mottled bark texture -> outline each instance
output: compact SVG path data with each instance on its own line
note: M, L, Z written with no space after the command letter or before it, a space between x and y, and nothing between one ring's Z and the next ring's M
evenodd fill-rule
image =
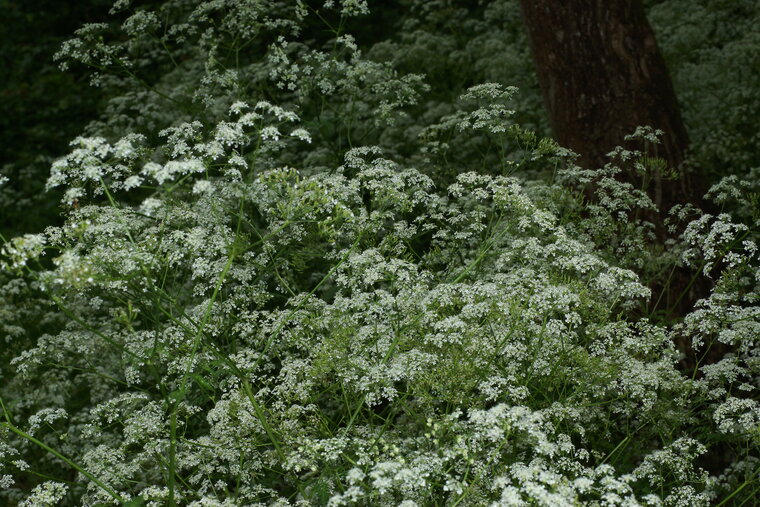
M633 132L637 126L650 126L663 131L662 144L648 149L648 155L663 158L671 169L683 169L684 156L689 141L680 113L671 79L641 2L637 0L521 0L522 13L531 45L539 82L555 139L580 155L579 165L589 168L602 167L606 161L605 155L618 145L642 148L623 141L624 136ZM668 181L655 173L651 196L660 209L667 209L675 203L691 200L690 185L685 171L679 170L679 179ZM632 183L637 180L632 174L625 177Z

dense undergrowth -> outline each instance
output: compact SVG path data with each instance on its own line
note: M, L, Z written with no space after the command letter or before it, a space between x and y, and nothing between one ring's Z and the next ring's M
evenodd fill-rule
M683 505L750 505L760 489L760 347L760 261L757 250L758 182L755 172L718 178L708 194L712 213L688 206L656 211L644 186L656 161L620 148L603 169L585 170L575 166L573 154L540 135L541 115L530 113L531 95L495 82L442 91L441 82L403 71L407 63L381 58L405 43L425 54L425 31L441 21L436 2L413 2L408 35L379 43L360 27L373 17L364 1L293 3L248 0L119 2L113 7L114 22L83 27L57 56L66 65L87 65L106 100L102 114L52 167L46 187L60 192L65 223L4 240L0 278L1 377L0 500L8 505ZM699 284L710 289L677 319L666 306L680 300L650 293L653 280L668 288L676 272L692 277L679 290ZM481 19L500 19L515 3L493 2ZM664 241L644 218L660 213L669 235ZM641 175L642 189L616 180L620 171ZM641 127L631 135L657 143L657 132ZM701 161L721 154L704 149Z

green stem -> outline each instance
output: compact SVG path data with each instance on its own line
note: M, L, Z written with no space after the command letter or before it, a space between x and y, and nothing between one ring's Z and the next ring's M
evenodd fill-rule
M4 427L5 427L20 437L25 439L31 442L52 454L69 465L90 480L116 500L121 503L126 501L112 489L92 474L74 462L57 451L53 449L41 441L19 429L11 422L10 415L6 409L1 397L0 404L7 422L0 423Z

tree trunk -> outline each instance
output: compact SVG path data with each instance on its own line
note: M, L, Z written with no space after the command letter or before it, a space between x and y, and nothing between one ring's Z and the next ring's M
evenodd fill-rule
M638 0L521 0L522 13L532 49L539 82L555 139L580 155L579 165L588 168L603 167L607 155L616 145L641 148L624 142L624 136L633 132L637 126L649 126L664 131L661 144L648 148L648 155L665 159L669 168L679 170L679 179L668 181L656 172L650 194L660 210L667 210L673 204L691 200L689 185L683 166L685 152L689 142L668 70L657 46L654 34L647 20L642 3ZM632 174L625 178L632 183L637 180Z

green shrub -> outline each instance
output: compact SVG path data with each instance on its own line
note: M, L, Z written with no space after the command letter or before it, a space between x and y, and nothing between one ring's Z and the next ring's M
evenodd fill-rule
M86 26L62 50L60 57L93 66L109 100L108 113L71 144L71 151L53 164L47 186L61 191L65 223L6 241L2 251L0 325L3 332L0 499L18 505L587 505L706 505L728 500L749 501L757 491L760 404L758 399L760 315L755 189L729 176L709 194L725 212L711 215L686 206L672 211L669 240L659 244L643 216L653 208L646 194L614 179L620 170L648 171L643 153L617 150L603 170L583 170L573 164L573 154L519 126L508 104L516 91L491 82L462 89L461 101L427 123L414 115L428 89L423 78L370 58L343 29L372 19L363 0L299 3L232 0L150 2L133 10L120 0L112 11L124 24ZM648 318L649 281L680 266L714 281L713 291L678 323ZM686 337L695 355L693 368L684 372L675 342ZM386 146L405 129L423 134L398 149ZM468 166L457 169L445 151L471 153ZM643 128L634 133L656 142L656 134ZM707 361L710 350L725 348L718 360ZM731 216L732 202L749 204Z

